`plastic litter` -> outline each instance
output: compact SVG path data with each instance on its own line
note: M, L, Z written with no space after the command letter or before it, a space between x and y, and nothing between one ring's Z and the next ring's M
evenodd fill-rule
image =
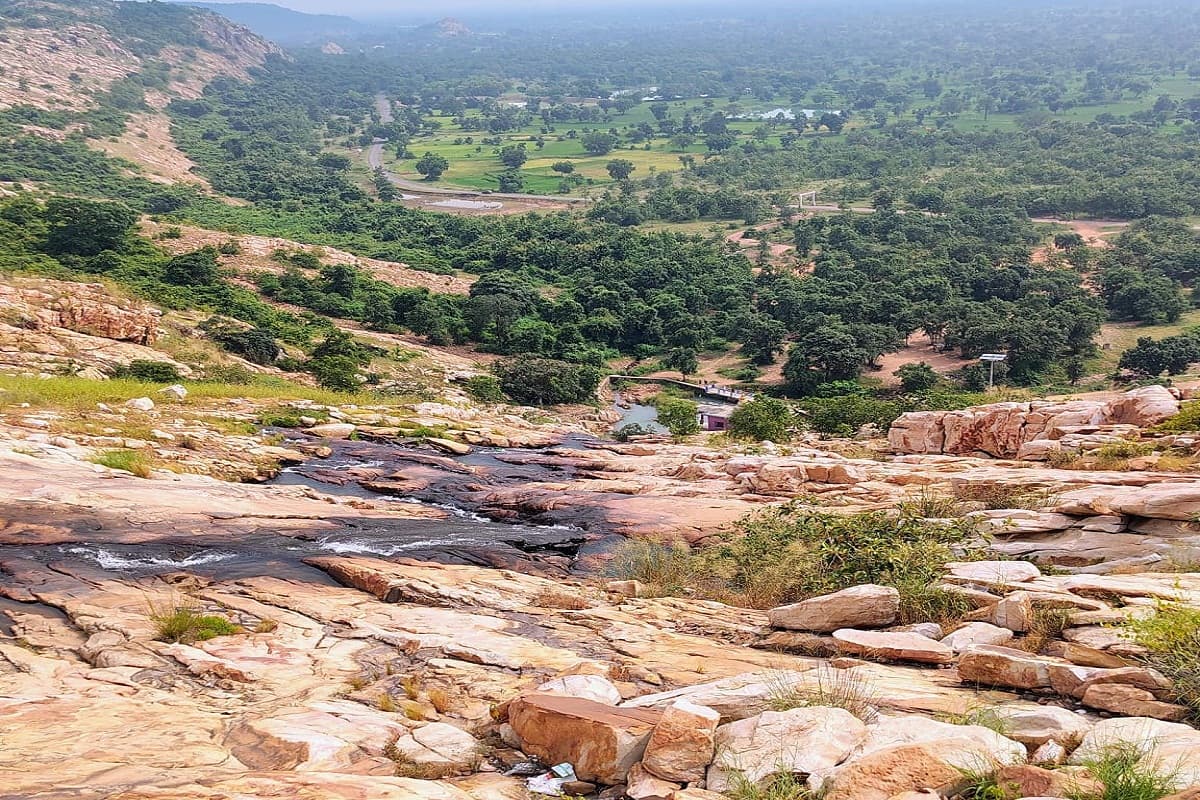
M551 773L545 773L545 774L529 778L526 785L529 791L538 794L557 797L562 796L562 785L568 782L565 779L556 777Z
M530 777L527 782L527 789L532 792L538 794L557 797L563 795L562 785L578 780L571 764L565 762L552 766L548 772Z

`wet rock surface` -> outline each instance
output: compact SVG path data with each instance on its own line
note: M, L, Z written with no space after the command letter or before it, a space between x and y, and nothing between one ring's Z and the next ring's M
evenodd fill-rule
M1182 765L1179 789L1198 783L1196 728L1180 722L1163 677L1139 664L1135 645L1106 626L1168 602L1200 607L1200 574L1153 571L1153 559L1130 572L1127 559L1157 555L1199 536L1181 516L1197 483L1188 476L1051 470L971 458L908 456L880 461L799 446L776 454L721 452L690 444L618 446L567 426L490 422L466 409L424 403L393 419L383 410L350 409L268 444L249 435L225 440L227 451L263 445L283 471L267 486L156 469L145 479L87 462L98 447L83 437L65 442L46 413L7 413L0 434L0 787L21 798L522 798L524 778L501 774L529 757L573 763L581 790L680 800L712 800L740 774L764 780L784 763L811 788L845 800L960 788L963 770L982 758L1012 766L1010 779L1028 788L1057 786L1039 770L1064 761L1080 766L1112 738L1151 742ZM645 584L605 581L594 565L613 536L662 534L703 545L746 512L815 492L832 511L890 508L919 489L1009 485L1057 491L1044 508L982 512L998 554L1026 556L1054 569L1001 557L946 565L940 582L977 606L966 623L901 625L895 590L867 585L766 611L683 597L647 597ZM164 641L163 621L181 610L235 627L212 638ZM182 439L171 418L185 399L155 396L153 409L114 411ZM405 434L415 417L446 430L453 447ZM1037 627L1048 610L1066 614L1066 625L1039 644ZM982 709L1002 720L1001 733L974 722ZM185 449L163 437L153 446L167 457ZM350 438L320 438L319 423Z

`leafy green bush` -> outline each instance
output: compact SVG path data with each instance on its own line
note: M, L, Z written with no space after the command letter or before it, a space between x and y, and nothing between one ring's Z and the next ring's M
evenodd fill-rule
M654 404L657 410L657 421L674 436L679 437L691 435L699 432L698 409L697 404L690 400L674 397L665 394L661 394L655 397Z
M767 441L784 442L790 438L788 431L793 419L791 411L785 402L774 398L760 396L736 407L729 417L729 434L735 438L757 441Z
M859 395L845 395L831 398L805 398L797 401L797 406L807 414L805 421L810 428L821 433L848 437L854 435L863 425L873 424L885 431L899 415L909 408L902 402Z
M595 367L549 359L526 356L519 356L495 363L493 369L497 376L502 391L517 402L538 405L548 405L570 403L584 403L593 401L602 373Z
M359 364L354 358L347 356L333 355L310 359L305 365L305 369L314 375L321 386L335 391L354 392L361 388L361 383L359 379Z
M1154 615L1142 620L1130 620L1124 628L1132 633L1135 642L1150 651L1142 660L1174 681L1171 692L1175 701L1191 709L1194 721L1200 721L1200 610L1179 604L1163 603L1158 606Z
M639 423L629 423L615 430L613 434L614 439L620 442L625 442L634 437L641 436L650 435L655 432Z
M463 383L467 391L473 398L482 402L497 403L504 402L506 398L499 381L494 375L473 375Z
M1159 424L1158 429L1173 432L1185 432L1200 431L1200 401L1190 401L1183 404L1176 415Z
M792 505L746 517L726 541L693 554L682 549L633 540L618 547L608 568L614 576L641 580L665 594L676 594L687 588L702 597L753 607L766 608L865 583L874 583L896 587L901 593L901 615L907 622L956 619L972 607L961 596L939 590L934 586L946 561L972 559L981 551L977 526L971 519L927 520L910 513L869 512L847 515L816 513Z
M328 412L324 409L308 408L301 409L289 406L279 406L261 411L258 422L265 427L297 428L302 426L301 417L309 417L320 422L329 420Z
M605 570L609 577L622 580L637 580L645 585L649 596L669 596L679 594L685 589L695 585L694 561L688 547L683 544L667 544L639 539L628 539L615 548Z
M938 384L940 378L936 372L925 362L903 364L893 374L900 379L901 390L907 393L922 393L930 390Z
M130 379L148 383L174 383L180 381L182 377L175 366L166 362L142 359L132 360L129 364L115 368L113 372L113 377Z

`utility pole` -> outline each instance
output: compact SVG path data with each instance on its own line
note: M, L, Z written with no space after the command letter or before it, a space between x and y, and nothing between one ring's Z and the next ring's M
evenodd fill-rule
M979 359L989 364L989 381L988 388L990 392L994 387L994 369L996 363L1005 361L1007 358L1007 354L991 353L982 353Z

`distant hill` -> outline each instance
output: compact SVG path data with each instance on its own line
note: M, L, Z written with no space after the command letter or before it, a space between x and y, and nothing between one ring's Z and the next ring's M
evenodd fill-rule
M284 44L303 44L327 40L332 37L361 34L369 30L367 25L349 17L336 15L303 13L274 4L246 2L206 2L202 0L169 0L173 2L210 10L273 41Z

